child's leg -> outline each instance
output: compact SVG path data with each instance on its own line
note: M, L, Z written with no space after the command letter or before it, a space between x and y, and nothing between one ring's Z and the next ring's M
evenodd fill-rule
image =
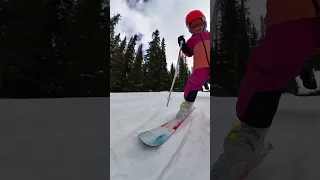
M307 59L310 56L315 52L317 41L319 41L319 29L320 21L315 18L311 19L296 20L289 22L285 22L274 26L267 31L266 37L253 52L248 62L247 71L241 83L238 94L237 110L237 114L241 122L241 126L235 126L227 136L224 142L224 152L215 163L212 170L213 179L237 179L243 172L247 165L256 159L264 145L264 140L275 114L277 110L282 91L285 87L288 80L300 74L301 70Z
M198 92L202 87L208 79L210 76L210 71L209 73L210 67L206 68L195 69L189 78L187 82L186 89L185 87L184 94L184 99L189 102L194 102L196 98Z
M195 69L189 78L184 92L184 97L185 101L181 104L180 109L177 114L176 117L177 118L183 118L189 114L190 110L194 109L193 108L193 104L196 98L198 92L201 88L202 86L210 76L210 67L206 68Z
M315 51L319 39L320 21L316 18L312 18L308 19L303 19L286 22L276 25L267 31L266 38L253 52L249 60L247 72L244 77L238 92L237 113L240 120L250 126L258 128L266 128L270 127L273 117L276 113L282 90L286 87L287 82L291 79L299 75L308 57L312 56Z

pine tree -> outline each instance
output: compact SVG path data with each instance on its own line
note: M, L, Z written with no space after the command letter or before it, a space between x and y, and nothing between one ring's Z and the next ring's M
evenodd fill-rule
M112 66L115 64L118 52L117 50L119 49L120 43L121 42L120 33L116 36L112 38L114 39L110 41L110 68L111 72L113 68Z
M121 18L120 14L116 14L118 15L114 15L111 19L110 17L110 38L109 36L110 42L110 70L112 70L112 66L116 60L117 51L119 48L119 44L121 40L120 35L120 33L116 35L114 31L115 27L120 20Z
M236 69L238 60L237 61L238 47L239 42L238 33L240 28L239 23L238 0L227 0L229 1L224 0L221 4L220 12L221 16L219 20L219 30L218 28L219 39L218 37L219 43L215 45L218 46L219 52L219 59L217 59L221 72L220 76L215 77L219 84L221 92L224 92L230 95L234 93L235 91L236 77L237 73Z
M227 73L223 70L225 70L224 66L225 67L224 59L221 59L221 55L219 47L220 47L220 45L219 36L216 36L214 40L214 42L215 46L214 46L210 49L211 53L211 60L212 58L211 64L211 68L210 66L211 72L211 76L213 77L211 83L212 89L210 92L210 96L221 96L221 92L223 92L223 87L225 79L222 77L226 76L225 73ZM218 25L217 26L219 30L220 29Z
M249 25L250 28L248 30L249 36L250 48L251 50L256 47L256 44L257 46L259 40L258 36L258 32L254 24L255 23L250 23L250 27Z
M250 53L251 48L250 45L250 39L249 35L251 27L251 21L249 17L250 15L249 9L247 7L247 0L240 0L240 4L237 9L239 16L240 14L238 21L238 31L236 32L238 36L237 37L235 49L235 66L236 74L235 83L234 87L235 91L233 91L233 95L237 95L237 90L244 75L246 70L246 66Z
M265 37L266 29L265 20L265 19L261 14L260 19L260 34L259 41L262 41Z
M224 92L224 94L232 95L236 95L238 87L244 75L246 68L246 64L250 54L252 44L255 44L254 40L255 33L251 21L249 17L250 15L249 10L247 7L247 0L230 0L226 1L222 1L220 12L221 15L219 20L217 38L214 40L215 44L212 55L215 58L212 73L216 75L214 79L214 83L212 84L215 88L213 89L220 89L220 92Z
M125 61L124 58L125 50L127 43L127 38L125 37L121 42L119 48L117 48L115 56L115 61L114 59L112 66L111 64L112 69L110 71L110 81L111 87L110 91L113 91L118 92L122 91L122 83L124 75L123 76L124 62Z
M187 83L188 77L188 67L186 61L186 57L180 57L179 62L178 71L177 86L176 86L178 91L183 91Z
M176 70L173 63L172 63L170 67L170 70L168 71L169 83L169 88L171 88L172 83L175 73Z
M5 96L14 97L58 97L106 95L109 89L108 85L109 71L108 64L110 40L108 33L110 24L109 9L103 7L108 1L104 4L102 0L95 1L87 0L73 1L75 0L33 1L13 0L0 2L0 13L1 17L5 17L1 23L0 43L4 53L1 53L0 76L5 72L6 89Z
M149 48L147 49L147 53L145 56L145 64L144 62L145 70L145 77L146 89L149 91L160 91L161 75L161 65L162 63L160 59L161 55L160 37L159 36L160 34L158 30L157 30L152 33L152 39L149 43Z
M110 85L110 91L114 91L115 87L115 84L117 80L116 74L117 74L117 57L119 52L118 51L120 48L120 41L121 43L120 33L116 35L114 31L115 27L120 20L121 18L120 14L117 14L110 18L110 58L110 76L109 81L110 79L109 87Z
M183 63L184 67L184 71L182 75L183 77L183 81L184 79L183 84L183 89L186 87L188 79L190 75L189 72L190 74L190 70L189 70L187 61L186 57L183 57L183 61L184 59Z
M131 91L142 91L143 85L143 70L142 66L143 58L143 44L140 44L137 50L134 62L133 61L132 72L130 78Z
M135 36L131 37L128 43L127 47L125 51L124 57L122 77L121 83L121 90L124 91L128 91L132 85L130 83L129 78L131 74L132 66L133 61L135 56L135 48L137 40L137 35L133 35Z
M119 14L115 14L117 15L112 16L112 18L110 18L110 37L111 41L110 44L112 41L115 37L115 28L118 23L121 19L121 15Z
M165 40L166 39L162 38L161 45L161 59L160 57L161 64L160 68L161 70L160 77L161 75L160 85L160 89L161 91L168 90L170 87L170 82L168 72L167 66L166 53L166 49Z

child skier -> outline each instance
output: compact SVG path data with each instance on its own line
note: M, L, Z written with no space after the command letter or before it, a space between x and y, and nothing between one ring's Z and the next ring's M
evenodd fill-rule
M268 0L267 5L266 24L267 28L266 37L255 49L252 53L248 61L246 73L241 83L238 93L238 100L236 108L237 115L241 123L233 128L224 140L224 153L220 156L213 166L211 174L211 179L220 180L236 180L244 172L248 165L252 165L256 161L264 146L264 141L272 122L278 108L279 101L287 82L300 74L308 58L313 55L320 44L320 17L315 15L315 10L319 9L320 0ZM302 72L302 77L306 74L312 74Z
M193 56L193 71L187 82L184 92L184 99L176 116L176 118L184 118L193 108L193 104L196 98L198 92L210 76L210 33L207 29L207 24L206 19L203 13L199 10L195 10L188 13L185 20L186 25L192 35L190 39L186 42L183 36L178 37L178 41L179 47L182 42L182 51L186 56L191 57Z

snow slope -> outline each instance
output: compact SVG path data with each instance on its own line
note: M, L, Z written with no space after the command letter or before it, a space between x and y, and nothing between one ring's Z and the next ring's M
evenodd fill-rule
M161 146L157 148L145 147L137 138L137 133L159 126L174 116L183 97L183 93L173 93L169 108L165 108L168 91L159 93L127 93L111 94L111 102L110 106L111 114L109 123L109 98L82 98L23 100L0 99L0 179L11 180L23 179L28 180L68 180L72 179L83 180L93 179L98 180L108 179L109 164L105 164L110 151L110 166L111 180L169 180L174 179L195 180L209 180L209 158L213 162L222 151L222 141L231 127L238 123L235 111L236 98L228 98L210 97L208 92L200 92L195 104L197 108L181 126L173 137ZM273 143L275 150L249 176L246 180L275 180L279 179L302 180L309 180L320 179L319 169L320 149L319 133L320 125L320 97L298 97L286 94L281 99L279 110L268 135L267 140ZM106 144L109 132L105 128L110 124L110 145ZM211 123L211 139L209 132ZM212 123L208 122L210 115ZM210 157L210 143L212 152Z
M276 115L266 140L270 142L275 146L273 152L250 174L246 180L300 180L311 180L320 179L320 173L318 173L320 166L319 162L320 156L320 143L319 139L320 121L320 97L299 97L286 94L281 99L278 111ZM212 126L211 141L213 149L212 150L211 162L214 162L222 151L221 143L232 126L238 123L235 111L236 98L221 98L215 97L211 99L211 116Z
M138 140L137 136L139 133L159 126L163 124L174 117L183 99L183 93L173 93L170 102L169 107L166 107L168 92L153 93L119 93L111 94L111 109L110 128L111 132L110 147L110 164L111 180L172 180L176 179L191 180L205 180L210 179L210 142L210 122L209 118L210 102L210 93L206 92L199 92L198 97L195 103L196 110L190 115L169 140L159 147L155 148L147 147Z
M138 133L159 126L174 116L183 97L183 93L173 93L169 108L165 108L167 92L159 93L127 93L111 94L111 136L110 153L111 180L172 180L176 179L193 180L206 180L210 178L209 171L210 161L214 162L222 151L222 143L225 136L233 125L238 123L235 110L236 98L211 97L211 107L209 103L209 93L200 92L195 104L197 108L172 137L164 144L157 148L146 147L137 138ZM273 180L277 179L304 180L320 179L320 175L317 171L320 167L318 160L320 156L320 143L318 136L320 128L320 97L301 97L285 94L281 99L279 110L275 117L274 122L266 139L272 143L275 149L245 180ZM210 136L210 115L211 117L211 139ZM210 142L213 148L210 156Z
M109 164L107 163L109 147L108 143L109 133L107 129L109 122L109 98L68 98L64 99L0 99L0 180L104 180L108 179L108 174Z

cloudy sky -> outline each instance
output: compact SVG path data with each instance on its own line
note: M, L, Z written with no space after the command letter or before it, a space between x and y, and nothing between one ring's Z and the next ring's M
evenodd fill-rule
M148 43L151 39L152 32L158 29L160 32L160 36L165 38L166 42L167 59L168 67L173 63L176 65L179 48L177 41L178 36L184 35L187 40L191 35L188 31L185 25L185 16L191 11L197 9L202 11L206 16L209 25L210 23L210 0L110 0L111 10L111 15L118 13L122 14L122 19L116 27L116 32L121 33L122 37L127 36L131 36L135 34L139 34L141 38L139 43L143 43L146 50L148 47ZM188 58L187 61L190 68L192 65L192 58ZM263 7L265 3L254 3L254 6L260 7L262 5ZM260 16L261 8L259 8L256 20ZM255 0L255 2L262 2L266 0Z

